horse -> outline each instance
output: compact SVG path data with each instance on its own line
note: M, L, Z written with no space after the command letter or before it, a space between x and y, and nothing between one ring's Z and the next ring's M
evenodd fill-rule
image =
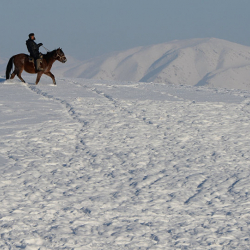
M21 75L24 69L27 73L33 74L37 74L36 82L36 86L40 80L41 76L44 74L52 78L54 85L56 85L55 77L54 76L50 71L54 62L57 60L61 62L62 63L66 63L67 59L64 53L61 48L59 48L49 52L46 53L48 54L43 55L43 59L41 65L43 69L42 71L37 71L35 67L34 62L30 62L29 57L28 55L24 54L19 54L15 55L10 58L6 68L6 80L8 79L12 79L17 75L20 80L25 83L25 82ZM10 76L10 73L13 67L13 63L15 67L15 68L12 74Z

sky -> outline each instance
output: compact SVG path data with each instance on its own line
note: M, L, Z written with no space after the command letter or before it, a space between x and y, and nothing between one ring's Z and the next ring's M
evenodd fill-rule
M227 40L245 45L250 46L250 0L244 0L123 0L21 0L1 0L0 9L0 58L9 58L15 54L28 52L25 43L29 33L34 32L38 43L42 42L50 51L61 46L65 53L81 60L85 60L115 51L120 51L139 46L143 46L167 42L174 40L197 38L213 37ZM42 47L40 51L45 53Z

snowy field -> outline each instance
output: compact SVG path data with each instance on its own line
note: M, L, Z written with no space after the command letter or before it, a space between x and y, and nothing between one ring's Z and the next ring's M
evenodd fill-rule
M17 80L6 82L0 77L0 242L0 249L54 250L65 249L76 250L97 249L250 249L249 227L250 223L250 92L241 90L209 89L202 87L174 86L152 83L118 82L75 79L58 79L56 87L52 86L49 78L43 77L37 87L33 83L35 78L26 76L27 84L22 84Z

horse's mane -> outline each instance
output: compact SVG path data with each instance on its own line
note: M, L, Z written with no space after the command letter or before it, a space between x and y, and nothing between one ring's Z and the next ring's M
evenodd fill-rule
M48 51L46 54L42 55L47 58L49 58L53 56L57 49L56 49L52 51Z

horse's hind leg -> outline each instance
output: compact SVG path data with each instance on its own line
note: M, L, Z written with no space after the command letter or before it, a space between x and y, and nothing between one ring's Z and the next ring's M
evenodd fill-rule
M19 72L16 68L13 73L11 75L10 79L15 79L13 78L17 75L20 80L25 83L25 81L21 76L21 74L23 70L19 70Z
M25 82L25 81L21 76L21 74L19 74L18 77L24 84Z
M25 81L21 76L23 69L21 70L17 73L18 78L24 83L25 83Z
M17 73L15 69L14 71L11 75L10 79L14 79L14 77L15 77Z

